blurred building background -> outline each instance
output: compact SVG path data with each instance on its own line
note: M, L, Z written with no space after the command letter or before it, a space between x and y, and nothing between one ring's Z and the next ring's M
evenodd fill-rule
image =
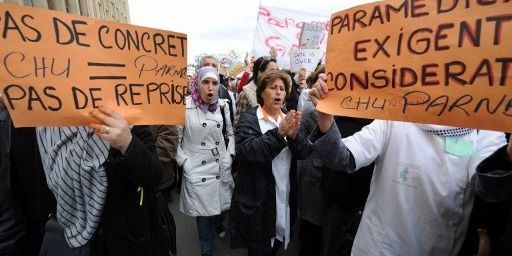
M0 3L12 3L27 6L37 7L66 12L79 15L100 19L123 23L130 23L128 1L129 0L0 0Z

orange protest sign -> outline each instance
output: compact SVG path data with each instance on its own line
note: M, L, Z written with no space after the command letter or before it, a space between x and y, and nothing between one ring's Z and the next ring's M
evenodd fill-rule
M512 38L512 2L499 0L396 0L377 2L360 6L333 14L331 18L331 29L329 33L326 62L328 74L328 87L332 92L318 106L321 111L339 115L380 119L395 120L507 131L512 131L512 92L511 88Z
M3 100L11 115L16 127L39 126L59 126L82 125L90 123L89 111L101 105L109 106L118 112L132 124L178 124L184 122L184 110L186 86L186 55L187 38L184 34L110 22L53 11L7 4L0 4L0 88L3 93Z

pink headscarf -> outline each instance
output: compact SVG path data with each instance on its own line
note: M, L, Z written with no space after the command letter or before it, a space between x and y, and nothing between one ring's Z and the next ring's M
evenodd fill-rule
M204 66L198 70L192 79L189 85L188 89L193 101L196 106L204 111L208 110L212 113L216 111L219 106L218 101L218 93L217 97L213 103L207 103L203 101L200 95L199 88L200 84L204 79L209 77L219 81L218 71L214 68L210 66Z

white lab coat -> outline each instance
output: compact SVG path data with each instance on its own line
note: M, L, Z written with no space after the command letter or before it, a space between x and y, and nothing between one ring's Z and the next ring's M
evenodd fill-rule
M357 169L375 161L375 168L365 209L352 250L352 255L360 256L397 255L457 255L464 239L474 199L474 195L470 186L470 179L474 172L478 163L506 143L504 133L480 130L476 130L462 138L473 141L475 148L473 155L468 157L460 157L445 152L445 138L425 132L415 124L402 122L377 120L353 136L342 140L354 157Z
M180 209L183 213L189 216L212 216L217 215L230 208L231 199L234 183L231 173L232 156L235 152L234 145L235 145L233 129L231 123L229 106L226 99L219 99L219 103L220 107L213 113L197 108L190 97L186 97L186 118L185 125L179 129L179 136L180 140L177 151L177 163L183 167L183 175L181 192ZM225 108L226 132L229 138L228 148L226 149L222 132L223 120L221 113L221 108Z

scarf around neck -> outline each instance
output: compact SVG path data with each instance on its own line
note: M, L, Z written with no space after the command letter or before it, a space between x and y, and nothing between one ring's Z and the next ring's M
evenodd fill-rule
M110 145L94 134L93 130L86 127L45 127L36 129L37 139L48 186L56 198L57 204L56 216L59 223L63 228L66 240L70 247L75 248L85 245L93 236L99 224L107 195L107 178L105 168L105 163L107 159Z
M464 128L447 126L430 124L416 124L417 126L423 130L428 133L434 134L438 136L445 137L457 137L464 136L469 134L474 130L470 128Z
M216 111L219 106L218 101L218 93L216 98L213 103L207 103L202 100L200 93L199 88L201 81L208 77L211 77L219 81L218 72L214 68L209 66L206 66L199 69L196 74L192 79L191 83L190 83L188 88L192 99L194 103L199 109L213 113ZM218 87L222 86L220 83Z

